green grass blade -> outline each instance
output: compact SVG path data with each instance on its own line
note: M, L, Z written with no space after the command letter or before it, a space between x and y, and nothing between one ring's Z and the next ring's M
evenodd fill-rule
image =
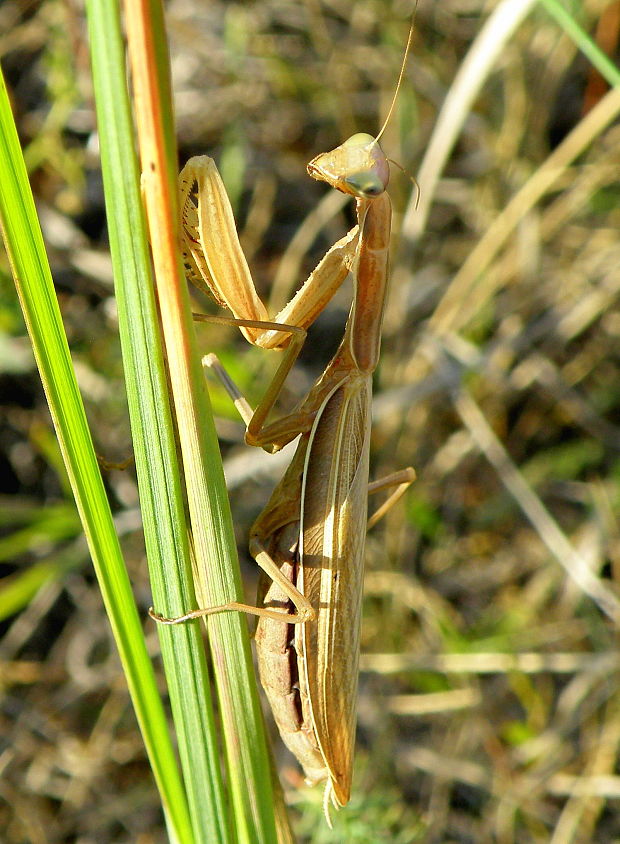
M143 166L145 199L148 213L157 288L184 472L196 562L196 593L202 606L219 606L242 598L232 522L215 431L194 332L187 289L177 245L176 168L172 107L169 95L169 68L162 6L159 0L132 0L126 4L128 41L134 87L137 104L136 115ZM246 620L235 613L224 613L209 619L208 628L219 700L236 837L236 842L270 842L276 839L269 760L253 671Z
M121 337L145 535L155 606L169 615L179 615L194 603L186 523L157 311L154 296L147 235L139 187L139 173L129 105L118 5L114 0L92 0L87 4L110 243L114 267ZM222 788L219 752L209 689L209 683L199 624L158 628L191 815L197 841L208 842L227 841L229 824Z
M155 760L154 771L171 826L179 841L191 841L188 816L164 714L106 496L72 365L33 199L3 77L0 76L0 221L22 308L62 453L128 683L134 706L149 754Z
M581 51L609 84L612 88L620 85L620 70L599 47L596 43L580 26L575 18L566 7L566 3L555 0L541 0L542 5L564 31L574 42Z

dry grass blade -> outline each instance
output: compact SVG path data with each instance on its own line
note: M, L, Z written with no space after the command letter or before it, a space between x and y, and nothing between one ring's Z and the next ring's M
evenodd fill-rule
M608 93L561 143L511 200L502 212L487 230L452 281L437 307L430 322L432 329L440 335L464 327L471 318L483 308L485 303L497 290L496 275L488 271L489 266L515 229L531 209L564 175L567 168L575 159L616 117L620 111L620 87Z
M475 442L495 468L502 482L511 493L535 528L541 540L564 568L569 576L582 591L596 602L615 624L620 624L620 603L608 587L604 585L592 570L593 566L602 564L599 559L588 560L583 554L576 551L512 461L507 452L492 430L480 409L466 392L462 391L453 398L455 406Z

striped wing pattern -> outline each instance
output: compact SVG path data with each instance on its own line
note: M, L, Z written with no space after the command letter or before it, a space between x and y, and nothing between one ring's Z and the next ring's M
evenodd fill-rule
M363 558L367 517L368 447L371 392L370 377L361 375L336 388L324 403L316 419L307 454L305 480L302 495L301 550L303 560L298 586L318 612L316 621L301 625L297 632L297 651L300 657L300 693L310 710L318 744L328 770L336 799L341 806L349 800L356 724L358 671L363 583Z

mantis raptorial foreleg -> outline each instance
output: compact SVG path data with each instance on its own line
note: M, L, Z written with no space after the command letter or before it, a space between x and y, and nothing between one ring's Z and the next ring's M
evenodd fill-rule
M272 323L306 329L323 310L347 275L355 258L358 240L358 227L354 227L329 250L290 302L271 320L256 291L247 262L240 245L228 196L214 161L205 155L190 158L181 172L179 182L183 256L188 270L188 276L195 285L212 296L239 320L242 332L249 342L266 349L281 349L288 345L291 333L275 328Z

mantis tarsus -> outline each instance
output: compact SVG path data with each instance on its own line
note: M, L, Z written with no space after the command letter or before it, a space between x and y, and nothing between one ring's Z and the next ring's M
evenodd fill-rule
M388 276L391 204L386 191L389 165L378 143L379 136L357 134L330 152L315 157L308 166L309 175L357 198L357 226L333 246L289 304L271 322L257 294L238 240L228 197L211 158L192 158L180 174L181 206L184 256L191 279L211 292L235 317L218 319L239 326L251 344L284 350L284 358L263 400L253 412L212 355L205 362L218 371L247 425L246 442L274 452L301 435L293 461L250 531L250 552L273 582L265 591L263 608L236 603L194 611L174 620L152 614L161 622L174 623L216 612L240 610L259 615L256 637L260 676L283 739L301 763L310 784L326 780L325 805L343 806L349 801L355 731L364 551L368 493L389 486L397 487L367 525L373 524L415 479L411 467L368 486L372 375L377 365ZM295 411L268 424L267 419L305 338L305 331L351 270L354 280L354 298L341 344L322 375Z

